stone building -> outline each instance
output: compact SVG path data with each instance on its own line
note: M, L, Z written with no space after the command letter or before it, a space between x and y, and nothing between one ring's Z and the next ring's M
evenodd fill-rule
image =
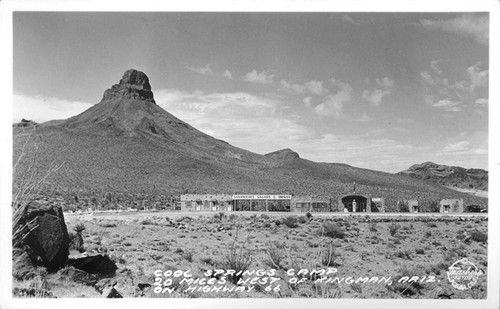
M464 210L463 203L463 199L444 199L440 201L440 213L462 213Z
M377 198L372 198L370 194L358 193L351 193L340 196L338 200L339 210L345 212L385 212L384 199L379 197Z

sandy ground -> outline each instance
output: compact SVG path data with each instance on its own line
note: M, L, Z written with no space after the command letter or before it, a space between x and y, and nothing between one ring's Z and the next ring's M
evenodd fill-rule
M83 234L87 252L106 252L118 265L116 289L126 297L270 297L277 298L300 297L327 298L413 298L436 299L441 294L453 294L452 298L484 298L486 294L486 275L481 275L473 288L463 291L453 288L445 273L453 263L465 257L486 274L487 268L487 241L464 241L464 237L475 231L487 233L487 214L451 214L349 213L313 213L313 218L307 218L304 213L281 213L227 212L221 221L218 213L210 212L165 212L101 213L90 215L65 215L69 232L80 222L87 227ZM226 282L227 292L218 292L188 289L201 285L183 283L177 278L168 286L172 291L155 292L155 280L166 282L166 277L156 278L155 271L189 271L197 278L204 278L208 270L229 269L235 265L227 263L231 258L248 259L250 270L277 270L271 277L277 280L272 286L263 283L253 284L247 282L236 285ZM416 276L421 280L436 280L417 285L410 283L379 284L359 283L355 284L315 282L312 277L287 275L289 269L322 269L335 268L337 273L328 277L351 278L388 276L397 279ZM61 281L56 273L49 278L54 295L61 297L101 297L90 287ZM325 226L334 224L342 233L343 237L328 237ZM291 216L297 224L291 228L284 223ZM306 280L297 284L289 282L294 276ZM138 290L138 284L152 285L144 290ZM243 280L252 279L256 275L243 275ZM236 286L244 290L235 291Z

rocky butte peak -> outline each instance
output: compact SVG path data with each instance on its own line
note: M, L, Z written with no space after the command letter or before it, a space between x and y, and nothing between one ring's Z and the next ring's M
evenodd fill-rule
M295 152L290 149L286 148L287 149L284 149L273 152L266 154L265 155L265 156L276 159L282 159L280 160L287 159L293 159L300 158L299 154Z
M149 79L145 73L138 71L134 69L130 69L125 72L119 83L114 85L109 89L107 89L104 93L102 101L107 101L112 100L116 98L125 98L137 100L142 100L150 102L155 103L153 96L153 92L151 90L151 86L149 82Z

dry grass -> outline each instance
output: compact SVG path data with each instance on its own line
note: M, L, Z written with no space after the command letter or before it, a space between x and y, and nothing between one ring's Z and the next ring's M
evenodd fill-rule
M275 277L282 278L277 282L281 287L280 292L266 291L266 285L257 286L250 292L228 292L217 294L194 291L185 291L187 286L177 281L177 290L171 294L156 294L151 291L145 292L146 297L275 297L279 298L296 297L331 298L438 298L437 291L448 293L454 292L453 298L465 298L482 297L486 281L486 276L481 277L478 285L482 288L464 292L451 290L446 278L446 269L463 255L483 270L487 270L487 244L475 241L466 242L456 237L464 225L448 224L443 221L433 221L436 225L430 237L424 237L424 231L428 230L426 221L413 217L411 222L406 222L376 221L377 233L370 229L376 220L372 217L368 223L361 217L328 218L317 215L306 223L290 228L283 224L279 226L273 223L287 216L271 213L251 217L245 214L236 214L226 217L223 222L211 216L193 214L189 216L169 214L169 220L186 224L183 229L164 224L167 220L163 215L134 213L132 214L97 215L84 221L86 228L82 233L87 249L105 250L117 264L117 290L126 297L138 297L135 286L139 283L153 283L155 270L191 270L194 277L202 277L207 270L229 268L242 270L277 269ZM289 284L286 271L290 269L318 269L333 267L338 269L338 276L391 276L396 277L415 272L414 268L404 269L406 265L415 265L420 275L436 275L441 282L416 287L400 284L388 289L387 285L315 283L309 275L296 276L308 280L298 284ZM56 297L78 296L79 287L58 281L57 276L48 275L51 291ZM344 238L333 238L325 234L324 225L333 225L344 234ZM469 224L482 233L486 233L487 221L469 220ZM82 222L77 215L66 217L69 231ZM252 276L231 277L227 286L234 287L236 279L248 279ZM394 223L400 225L396 237L391 236L390 227ZM217 231L216 227L221 224L233 228ZM86 297L97 297L88 291L84 293ZM143 220L149 220L152 224L142 225ZM112 221L116 226L107 225ZM398 240L397 244L389 240Z

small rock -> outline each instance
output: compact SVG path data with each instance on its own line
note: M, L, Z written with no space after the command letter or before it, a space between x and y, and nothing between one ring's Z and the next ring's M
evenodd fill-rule
M68 259L67 264L76 268L87 272L92 274L105 275L110 275L114 274L117 269L116 264L110 259L108 255L100 254L93 254L73 257L75 256L71 256Z
M103 293L104 290L109 287L115 287L113 286L117 285L117 281L115 279L109 278L106 278L99 280L95 285L94 287L98 292Z
M66 280L86 285L93 286L98 282L98 278L96 275L77 269L73 267L67 267L58 272L59 275Z
M102 293L102 294L104 298L123 298L123 296L113 287L106 287Z

